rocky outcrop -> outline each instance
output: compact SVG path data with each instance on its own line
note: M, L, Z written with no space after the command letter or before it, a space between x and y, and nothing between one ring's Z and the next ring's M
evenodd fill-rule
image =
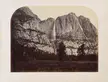
M75 54L77 55L77 49L81 44L85 43L85 47L92 47L90 46L94 47L97 42L96 43L97 35L97 31L95 27L90 21L89 19L83 16L79 16L78 18L75 14L76 13L69 13L69 14L61 16L58 17L55 22L56 39L58 39L58 41L63 41L66 47L66 50L67 54L72 54L76 55Z
M66 40L77 40L78 39L79 40L83 40L85 37L85 35L81 26L77 17L74 13L70 13L67 15L61 16L57 18L55 23L56 33L57 38L62 38Z
M96 41L97 37L97 30L95 26L91 23L89 19L83 16L79 16L79 18L78 16L79 22L83 30L84 34L85 34L87 39L91 40Z
M23 8L18 8L20 9L16 10L12 17L11 22L11 36L12 40L16 40L16 42L17 42L21 45L29 47L36 47L34 48L42 50L46 52L47 50L50 53L54 53L53 47L51 46L52 44L50 40L52 36L51 34L53 30L54 20L53 18L48 18L47 20L41 21L38 17L37 15L33 14L31 10L27 7L21 7Z

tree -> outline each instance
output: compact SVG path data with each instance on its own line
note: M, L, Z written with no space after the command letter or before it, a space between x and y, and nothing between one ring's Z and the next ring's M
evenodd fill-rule
M65 51L66 48L63 42L60 42L57 50L57 54L60 62L61 61L62 61L65 54L66 54Z
M84 44L83 44L78 48L77 52L80 60L81 59L82 60L85 54L84 49Z

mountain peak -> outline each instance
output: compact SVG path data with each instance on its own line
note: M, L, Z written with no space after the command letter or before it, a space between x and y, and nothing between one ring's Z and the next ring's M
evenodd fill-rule
M75 13L71 12L69 13L67 14L69 15L75 15Z
M51 17L50 17L46 20L50 20L54 21L55 19Z
M35 16L34 13L29 9L31 8L24 6L26 7L22 7L17 10L18 11L19 10L23 12L27 15L29 15L33 17Z
M90 23L90 19L86 17L85 17L82 15L81 14L78 18L83 20L84 21L89 21Z

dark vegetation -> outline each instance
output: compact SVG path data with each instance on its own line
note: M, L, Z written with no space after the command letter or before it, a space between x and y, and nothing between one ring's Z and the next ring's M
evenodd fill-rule
M14 71L19 72L34 72L38 71L39 73L39 71L44 72L97 72L98 70L98 63L96 62L90 62L76 61L78 62L74 61L58 61L46 60L48 61L42 60L35 60L37 61L32 61L28 62L24 63L26 62L17 62L16 65L16 70Z
M66 55L64 51L65 49L65 48L63 49L60 48L58 52L58 55L53 54L51 53L45 52L41 50L37 49L37 51L35 48L31 47L32 48L28 47L23 47L25 46L21 45L14 41L12 41L11 48L11 71L15 72L16 71L97 71L98 65L97 67L98 56L96 54L82 55L84 54L76 56L74 55ZM64 63L64 64L62 63L66 61L68 61L68 63ZM87 61L89 61L89 63L85 63L83 63ZM82 64L80 63L75 63L78 62L83 62ZM45 61L48 61L50 62L47 62L45 65ZM91 62L93 62L94 61L97 63L90 63ZM42 61L37 63L36 63L37 61ZM52 64L54 64L53 66L52 68ZM33 63L28 63L31 62ZM63 48L63 46L61 47ZM42 62L43 60L43 64ZM71 65L72 63L72 67ZM93 67L90 67L91 66Z
M67 54L63 51L65 50L62 45L60 49L58 49L58 55L56 55L53 53L44 52L44 51L37 49L36 51L36 48L32 47L25 47L22 45L20 45L17 43L18 44L14 43L16 44L12 43L11 50L11 55L15 57L13 58L19 61L23 61L36 60L62 60L58 58L61 58L59 56L63 55L63 58L61 59L65 60L78 61L78 60L87 61L98 61L98 55L94 54L84 55L84 53L83 51L82 54L80 50L79 54L80 52L81 54L77 56L73 55L65 55Z

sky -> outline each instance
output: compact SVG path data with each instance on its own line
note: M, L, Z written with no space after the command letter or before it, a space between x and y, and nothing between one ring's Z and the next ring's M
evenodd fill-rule
M98 28L98 20L97 16L94 11L89 8L82 6L29 6L29 7L32 11L32 12L38 16L41 20L44 20L50 17L54 18L55 19L59 16L65 15L71 12L75 13L77 16L83 15L84 16L90 19L90 20L95 27Z

